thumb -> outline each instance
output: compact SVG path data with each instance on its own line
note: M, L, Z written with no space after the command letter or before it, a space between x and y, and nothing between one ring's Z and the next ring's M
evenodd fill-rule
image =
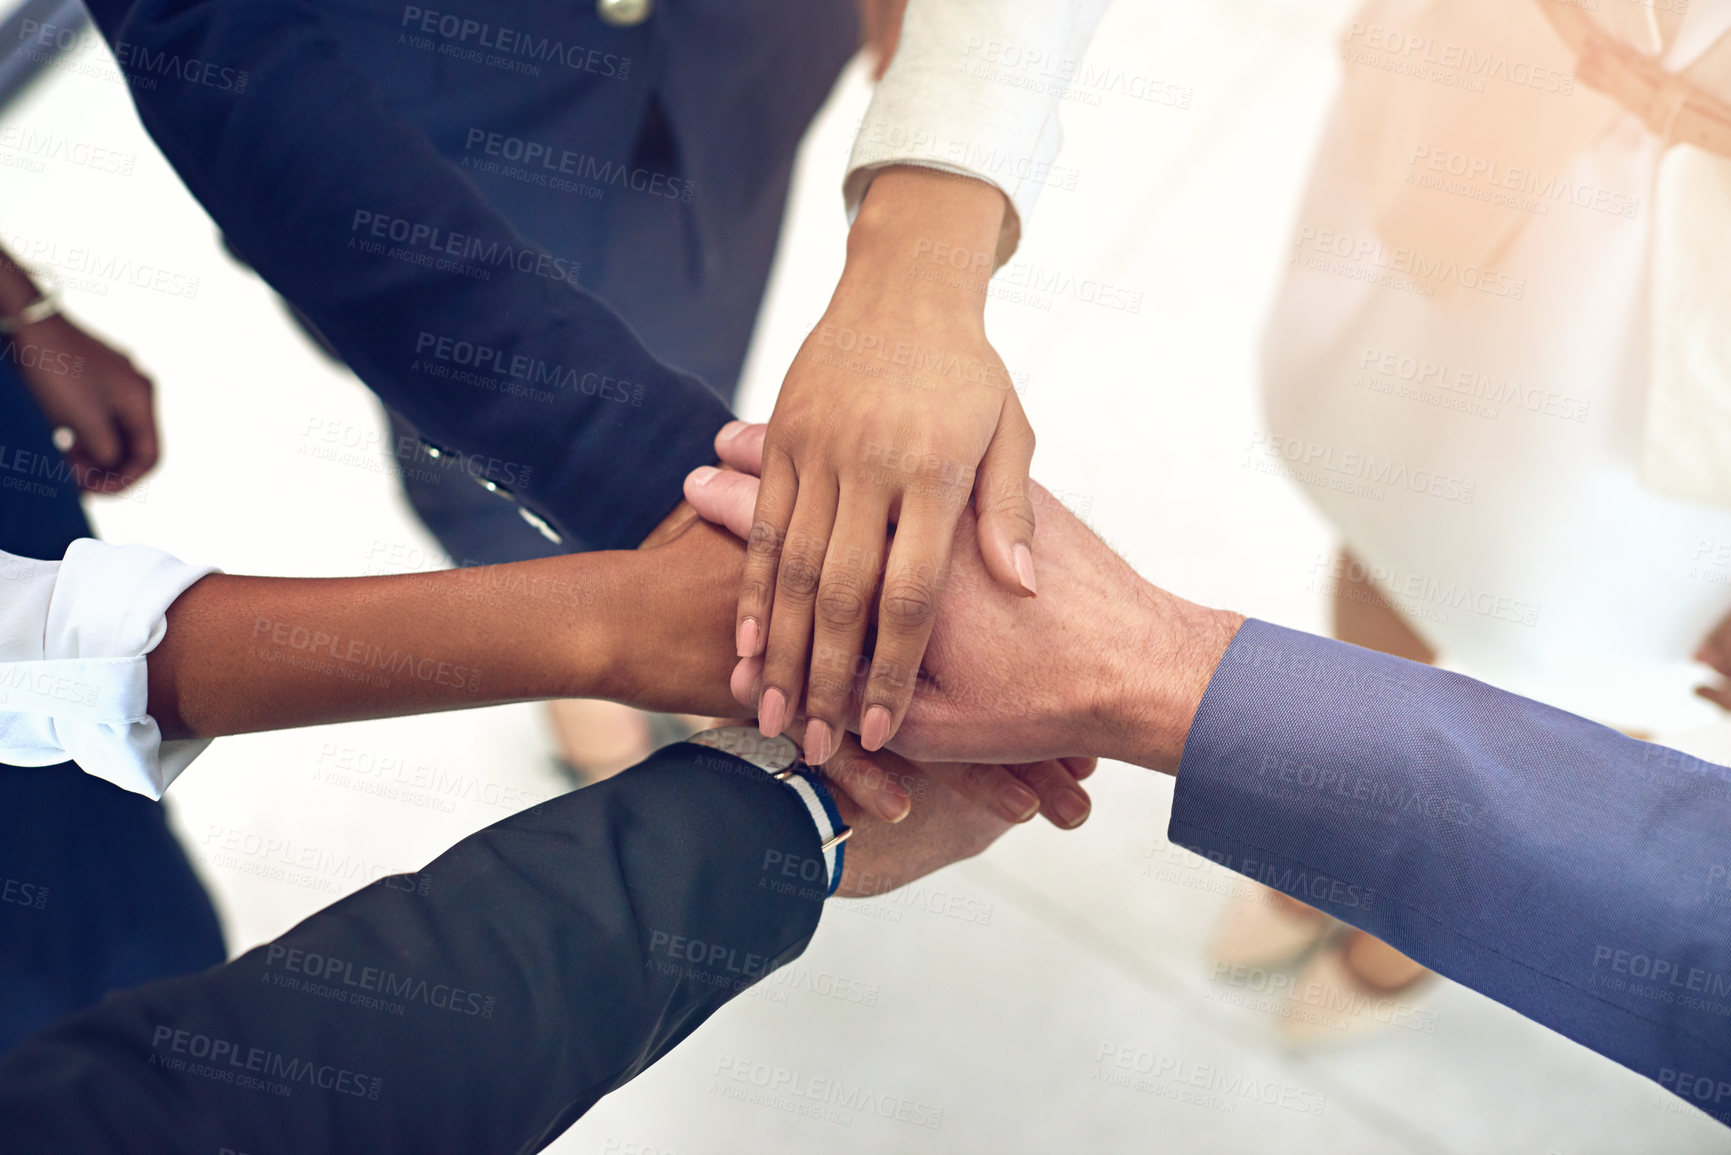
M92 406L80 405L75 413L70 414L65 424L73 434L74 442L66 455L90 469L104 471L112 470L123 462L123 445L121 432L111 414Z
M754 476L761 475L763 450L768 426L763 423L750 424L737 420L727 424L719 431L715 440L715 446L719 459L726 465Z
M1036 591L1032 546L1036 523L1030 488L1029 470L1035 443L1035 435L1018 408L1007 408L977 471L974 501L978 520L979 548L988 571L1002 586L1032 597Z
M749 538L760 484L759 478L745 473L702 466L688 474L684 488L685 497L703 520L723 526L742 540Z

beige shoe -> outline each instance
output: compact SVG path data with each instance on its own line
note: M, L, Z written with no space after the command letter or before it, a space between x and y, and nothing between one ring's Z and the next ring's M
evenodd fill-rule
M1415 1001L1432 974L1362 931L1351 930L1317 954L1296 978L1280 1016L1279 1032L1286 1043L1297 1048L1346 1043L1395 1028L1435 1035L1438 1016ZM1354 967L1350 952L1366 944L1378 954L1379 970L1402 975L1392 987L1371 982Z
M1258 886L1254 897L1234 900L1217 929L1208 953L1222 966L1279 969L1293 965L1321 942L1337 924L1322 912L1290 902L1274 891Z

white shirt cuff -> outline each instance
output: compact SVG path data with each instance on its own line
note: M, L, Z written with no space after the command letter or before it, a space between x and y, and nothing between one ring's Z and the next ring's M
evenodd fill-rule
M849 219L854 217L876 172L893 165L926 167L980 179L1003 190L1009 202L998 243L995 266L1003 265L1017 248L1024 223L1045 185L1075 188L1078 174L1055 164L1063 140L1057 111L1069 79L1081 69L1081 60L1108 0L909 0L895 57L877 88L856 137L843 188Z
M189 565L161 551L141 546L117 546L82 538L71 545L60 563L34 562L0 553L1 575L21 584L0 616L0 761L32 767L73 760L87 773L156 799L209 743L208 739L164 742L148 710L147 656L166 634L166 609L190 586L216 568Z

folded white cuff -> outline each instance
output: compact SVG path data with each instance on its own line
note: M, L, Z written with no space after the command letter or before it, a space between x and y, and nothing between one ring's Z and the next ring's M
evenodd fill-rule
M878 170L895 165L926 167L980 179L1003 190L1009 202L998 243L995 267L1006 262L1018 246L1023 225L1046 183L1073 186L1075 175L1054 165L1063 140L1057 112L1069 79L1077 71L1107 0L909 0L895 57L876 90L856 138L842 191L851 220ZM1029 73L1030 61L1040 63L1040 71Z
M0 760L30 767L73 760L87 773L156 799L210 742L206 740L163 741L157 723L148 715L148 675L146 657L165 636L167 608L190 586L216 569L189 565L161 551L143 546L117 546L82 538L71 545L60 563L31 562L6 555L6 576L24 584L0 618Z

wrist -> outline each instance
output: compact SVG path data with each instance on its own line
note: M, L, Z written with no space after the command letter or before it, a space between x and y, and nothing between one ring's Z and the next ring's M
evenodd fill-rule
M938 170L896 165L879 173L868 191L848 237L846 266L836 292L837 301L889 299L983 318L986 288L996 265L996 252L1006 206L1004 195L993 185Z
M1110 651L1121 659L1097 708L1098 755L1176 775L1188 735L1205 691L1234 636L1245 620L1242 615L1197 605L1158 590L1162 604L1149 608L1134 644Z
M698 521L681 531L674 540L652 548L607 554L602 596L583 616L598 619L589 625L597 667L593 676L600 689L579 696L604 697L650 710L724 717L739 711L728 685L734 664L734 616L744 551L728 532Z

